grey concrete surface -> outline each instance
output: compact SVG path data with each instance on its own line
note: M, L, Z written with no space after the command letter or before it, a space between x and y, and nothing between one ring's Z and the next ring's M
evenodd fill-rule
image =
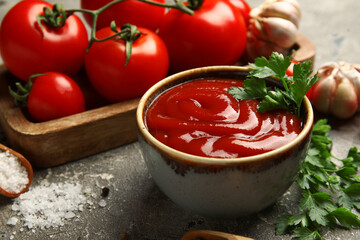
M296 211L299 198L299 192L295 185L271 207L255 215L232 220L223 220L211 219L196 215L182 209L169 200L157 187L152 180L147 171L140 152L138 142L130 144L56 167L45 169L36 169L32 186L36 187L45 181L52 183L59 183L69 181L77 182L92 191L93 195L88 199L95 204L81 212L76 213L77 217L66 221L64 226L55 228L28 230L20 220L15 226L6 225L8 219L16 214L11 208L13 200L0 196L0 239L121 239L124 234L128 235L129 239L142 240L157 240L180 239L186 231L194 229L206 229L222 231L241 235L261 240L276 239L290 239L290 236L276 236L274 228L275 219L280 215ZM327 61L344 61L356 63L360 63L360 32L358 12L360 8L360 1L356 0L337 1L333 0L299 0L303 13L300 28L300 32L313 41L317 48L315 64L315 69ZM346 121L331 120L333 127L331 134L334 141L333 153L340 157L346 155L348 147L355 146L360 147L360 114ZM360 230L334 230L328 229L323 232L324 239L331 240L360 239ZM13 0L0 0L0 21L11 6L17 2ZM78 7L80 1L60 0L66 8ZM109 196L105 198L100 197L102 187L108 187L110 191ZM249 4L253 7L260 4L262 0L248 0ZM0 142L4 144L8 143L4 134L0 131ZM99 206L100 199L105 199L106 206Z

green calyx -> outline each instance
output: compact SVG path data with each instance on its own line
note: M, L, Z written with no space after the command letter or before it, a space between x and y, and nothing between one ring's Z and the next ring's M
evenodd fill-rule
M27 100L33 85L32 79L37 77L40 76L45 75L43 74L34 74L29 77L29 81L24 84L23 86L20 82L16 82L15 84L16 90L15 92L9 85L9 93L14 97L16 105L20 107L26 107L27 105Z
M142 34L135 25L128 24L124 24L121 28L121 32L118 32L115 22L113 21L111 24L111 28L114 32L120 34L115 38L117 39L121 39L125 40L126 44L126 60L125 65L126 67L130 59L132 51L132 42L139 38Z
M196 10L200 9L204 1L205 0L188 0L188 5L187 5L190 9L195 10Z
M65 9L64 10L60 4L54 4L52 9L49 7L44 7L43 11L43 15L38 15L37 18L37 22L39 25L44 37L44 31L43 22L46 24L51 27L62 27L65 25L66 19L73 13L68 13Z

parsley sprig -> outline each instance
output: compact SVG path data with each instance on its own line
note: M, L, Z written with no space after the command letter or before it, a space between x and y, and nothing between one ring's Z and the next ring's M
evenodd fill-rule
M254 64L249 64L251 68L250 72L247 78L244 80L243 87L231 87L228 91L235 98L240 100L247 99L262 99L258 106L258 112L264 112L276 109L285 109L290 111L299 116L302 102L305 95L309 90L318 80L317 74L311 76L312 72L311 67L312 63L310 62L298 63L294 65L293 76L287 76L286 72L291 63L290 57L285 57L281 54L275 52L271 54L268 61L265 57L256 58ZM281 81L283 89L277 87L271 88L266 86L265 78L269 77L275 77Z
M294 234L292 239L301 240L322 240L321 233L322 227L328 227L333 228L340 227L345 228L360 227L360 221L358 216L354 212L360 212L360 177L357 173L360 166L360 154L356 147L350 148L347 157L343 159L339 159L335 157L330 153L332 146L332 141L328 134L331 128L327 123L327 120L323 119L315 123L313 127L313 133L309 150L297 178L298 185L302 190L302 198L299 204L299 213L294 215L283 215L277 219L276 233L279 235L288 234ZM331 160L335 160L342 164L336 164Z

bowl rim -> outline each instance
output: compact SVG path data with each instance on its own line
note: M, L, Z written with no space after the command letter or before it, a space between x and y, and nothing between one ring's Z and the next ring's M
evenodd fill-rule
M176 159L187 164L197 164L213 166L215 165L228 166L249 163L260 162L269 159L273 159L282 155L296 146L306 139L306 138L310 133L312 129L314 119L313 110L310 102L306 96L304 96L303 105L306 109L307 114L305 119L303 128L297 137L290 142L278 148L268 152L260 154L245 157L233 158L221 158L197 156L174 149L164 144L151 135L146 126L144 120L145 109L148 99L161 88L176 80L205 72L206 73L224 71L228 72L237 71L248 72L251 67L237 66L211 66L209 67L201 67L180 72L169 76L158 82L149 89L147 91L141 98L137 108L136 117L138 132L143 136L145 140L159 149L168 155L172 156L176 155Z

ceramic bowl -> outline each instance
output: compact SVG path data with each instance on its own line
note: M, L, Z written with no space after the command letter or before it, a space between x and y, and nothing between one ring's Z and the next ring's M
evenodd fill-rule
M283 146L270 152L248 157L225 159L197 156L178 151L165 145L153 137L149 132L144 121L145 115L148 107L157 96L172 86L195 79L210 77L222 77L236 79L245 79L248 73L248 68L235 66L214 66L194 69L178 73L170 76L157 83L144 94L139 103L137 110L138 137L144 160L151 175L157 185L171 200L184 208L201 215L219 218L234 218L255 213L274 203L289 187L294 181L300 166L306 155L311 138L313 119L313 111L309 101L305 96L302 112L304 122L302 131L294 140ZM268 81L277 81L269 79Z

